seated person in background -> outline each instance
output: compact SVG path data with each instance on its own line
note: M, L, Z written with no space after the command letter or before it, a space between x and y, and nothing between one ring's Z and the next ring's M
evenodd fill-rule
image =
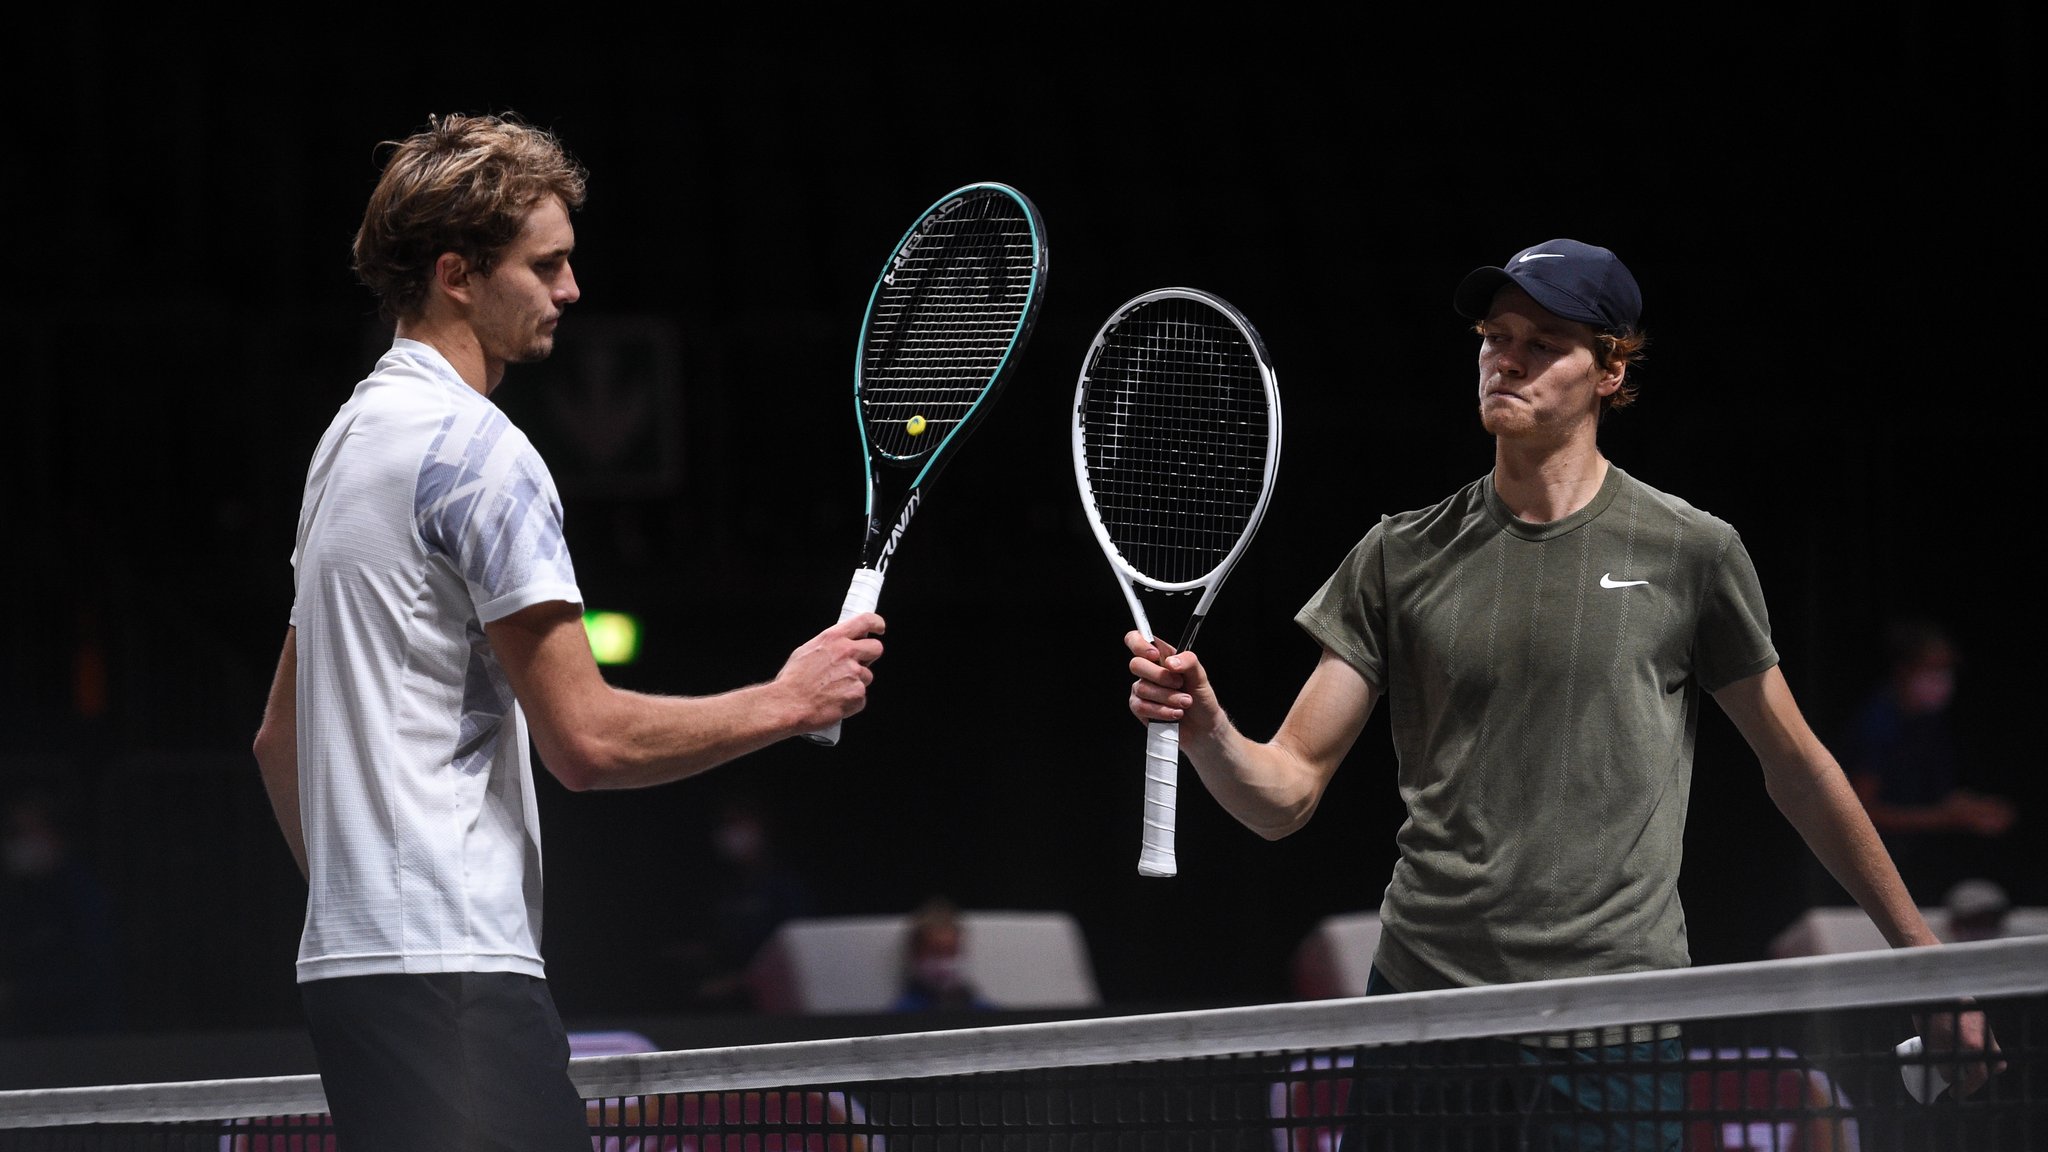
M1953 942L1961 942L1999 939L2007 935L2006 922L2012 903L2003 888L1993 882L1979 878L1971 878L1960 882L1951 888L1944 898L1944 908L1948 916L1948 937Z
M2018 815L2014 804L2003 796L1985 794L1965 786L1961 750L1949 718L1958 661L1957 649L1945 631L1929 620L1909 619L1893 623L1886 633L1888 676L1863 705L1842 742L1842 763L1871 820L1887 844L1909 890L1920 904L1929 904L1957 880L1986 871L1986 844L2008 832Z
M0 815L0 1036L43 1036L119 1030L123 1023L118 927L111 898L77 839L71 805L54 792L31 785L8 800Z
M783 858L779 820L758 794L747 790L722 800L710 841L716 864L706 875L711 882L709 929L707 938L682 945L675 954L702 966L696 994L700 1007L754 1010L756 993L748 986L747 967L782 923L812 915L817 904L808 878Z
M903 1012L961 1010L986 1011L996 1007L982 996L967 977L964 952L965 936L956 908L945 898L933 898L920 907L913 916L905 938L900 995L892 1005L892 1011Z

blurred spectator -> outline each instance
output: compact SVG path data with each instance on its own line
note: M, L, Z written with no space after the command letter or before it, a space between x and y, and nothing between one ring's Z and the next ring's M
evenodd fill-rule
M2006 936L2006 921L2011 908L2011 901L2005 890L1996 883L1980 878L1971 878L1960 882L1948 890L1943 902L1948 918L1948 930L1951 941L1960 942L1997 939Z
M1944 630L1929 620L1909 619L1896 622L1886 632L1887 677L1865 702L1842 741L1840 760L1872 820L1886 842L1909 890L1923 906L1964 877L1995 871L1988 843L2006 834L2019 815L2011 800L1968 787L1961 749L1949 716L1960 662L1956 646Z
M63 810L52 793L32 787L12 797L0 819L0 1035L49 1035L111 1031L122 1023L117 942L108 896L85 858L75 851Z
M715 863L710 879L708 935L684 948L685 955L699 967L698 998L701 1006L746 1009L756 1008L745 974L749 962L783 922L813 914L814 900L810 884L797 870L784 862L768 812L750 794L727 798L721 805L710 837Z
M915 912L906 931L902 960L901 990L891 1009L898 1012L943 1011L985 1011L994 1009L968 978L963 925L953 904L944 898L932 898Z

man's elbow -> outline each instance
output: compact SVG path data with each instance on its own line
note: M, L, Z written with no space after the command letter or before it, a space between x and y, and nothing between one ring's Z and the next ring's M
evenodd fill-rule
M563 787L572 792L583 792L600 788L606 774L599 760L588 753L561 747L550 749L541 749L539 754L542 764Z
M1777 808L1789 817L1811 810L1826 803L1829 793L1826 767L1815 762L1794 758L1787 758L1765 765L1765 791Z
M1304 803L1273 809L1260 814L1258 819L1243 819L1246 826L1267 841L1278 841L1298 831L1308 823L1317 807L1319 797L1310 799Z
M624 765L626 739L621 734L632 727L630 715L622 708L618 693L606 690L590 695L544 698L524 703L534 751L540 763L564 788L575 793L617 786L607 782L617 776Z
M536 740L536 751L542 764L563 787L573 793L619 787L626 767L626 759L614 744L595 731L554 734L550 739Z
M267 774L285 763L284 755L291 750L280 733L267 724L259 728L252 742L251 751L260 769Z
M1262 825L1250 825L1253 831L1267 841L1277 841L1283 839L1297 831L1308 821L1304 816L1298 819Z

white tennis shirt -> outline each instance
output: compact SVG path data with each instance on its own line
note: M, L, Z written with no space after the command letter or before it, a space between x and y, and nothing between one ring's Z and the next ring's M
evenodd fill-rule
M542 853L526 725L482 625L539 602L582 602L562 533L561 503L545 465L526 437L429 345L399 338L343 405L318 444L308 472L294 554L300 807L310 873L308 906L297 966L299 981L363 974L498 971L544 974L540 953Z

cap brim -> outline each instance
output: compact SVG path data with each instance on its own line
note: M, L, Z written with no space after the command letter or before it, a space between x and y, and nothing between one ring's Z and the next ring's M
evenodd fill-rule
M1519 278L1499 267L1483 267L1470 272L1454 293L1454 306L1461 315L1474 320L1484 320L1489 315L1494 298L1502 287L1513 285L1528 294L1540 307L1561 318L1587 324L1602 332L1614 329L1583 301L1566 291L1536 278Z
M1482 267L1472 271L1461 281L1454 293L1453 306L1459 314L1472 320L1484 320L1489 314L1493 300L1500 288L1516 282L1504 269L1497 267Z

